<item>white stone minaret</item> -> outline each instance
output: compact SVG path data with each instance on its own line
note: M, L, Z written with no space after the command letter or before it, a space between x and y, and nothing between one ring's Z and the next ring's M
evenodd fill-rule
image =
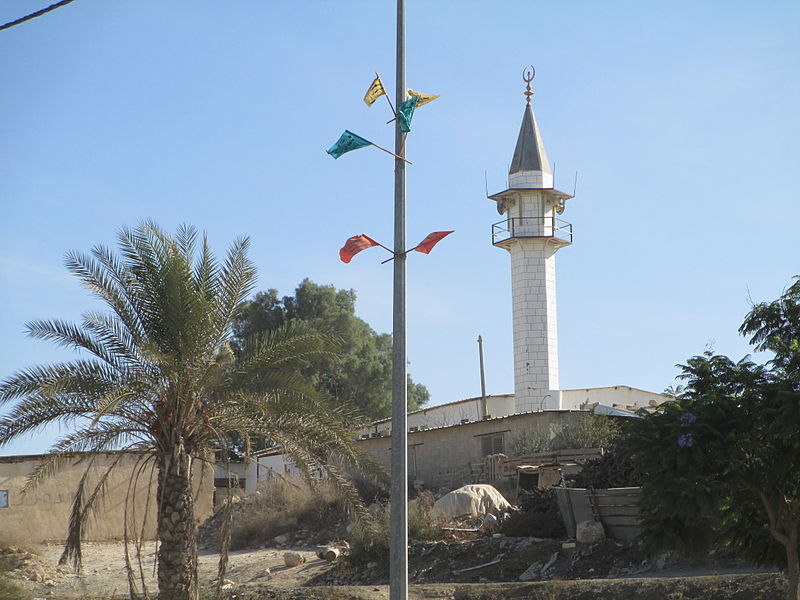
M506 218L493 226L493 244L508 251L511 255L513 318L515 397L517 412L562 408L559 387L555 254L562 247L572 243L572 226L556 217L563 212L565 201L573 196L553 188L553 175L531 105L533 71L526 75L526 105L509 173L508 189L489 197L497 202L497 211Z

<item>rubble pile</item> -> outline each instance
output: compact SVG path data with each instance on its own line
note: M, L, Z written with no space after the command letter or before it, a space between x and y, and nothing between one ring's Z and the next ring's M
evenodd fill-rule
M65 566L52 567L35 554L24 549L12 546L0 548L0 562L10 567L9 576L14 579L39 583L53 588L56 583L65 577L73 575L71 569Z
M603 489L625 487L631 487L639 485L635 479L634 467L629 452L622 448L613 447L600 457L589 461L584 465L582 471L568 478L568 487Z
M534 489L524 493L520 498L518 509L512 512L509 517L501 525L501 531L510 536L532 536L544 538L558 538L566 536L566 531L559 512L555 494L552 489Z
M453 540L412 544L409 549L409 576L412 583L454 582L469 583L484 583L510 581L538 581L554 579L587 579L629 576L664 568L671 560L665 554L655 558L650 557L639 542L626 543L608 539L590 544L580 544L570 541L529 537L510 537L494 533L471 540ZM345 561L336 563L333 568L313 583L319 585L379 585L388 583L388 564L370 563L363 568L357 567Z

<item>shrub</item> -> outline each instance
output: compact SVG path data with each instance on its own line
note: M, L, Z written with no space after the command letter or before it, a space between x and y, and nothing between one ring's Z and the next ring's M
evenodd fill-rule
M557 450L575 448L585 448L608 447L620 436L621 428L619 424L615 419L601 415L587 414L585 417L574 422L559 427L550 443L550 450Z
M389 560L391 511L388 506L377 510L373 522L359 522L354 525L349 538L350 548L350 561L359 564L373 561L385 564ZM409 503L408 518L408 535L409 541L429 541L441 538L442 529L432 510L435 500L432 493L425 491L416 500Z
M548 431L540 428L533 427L529 427L512 434L510 441L510 449L513 456L524 456L546 451L550 449L550 436Z

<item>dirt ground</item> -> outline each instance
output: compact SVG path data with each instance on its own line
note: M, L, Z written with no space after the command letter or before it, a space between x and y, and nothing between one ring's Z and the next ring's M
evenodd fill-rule
M635 546L620 546L611 539L589 546L564 549L558 539L524 543L525 538L485 538L423 545L410 551L410 597L414 600L442 599L463 600L539 599L546 600L591 600L597 598L630 598L634 600L689 600L695 598L713 600L770 600L784 597L784 582L779 573L755 572L749 567L723 558L693 565L665 559L643 564ZM331 564L316 557L314 548L263 548L232 552L227 574L228 598L240 600L384 600L388 598L387 575L383 565L356 567L344 561ZM124 547L122 543L86 543L83 550L84 572L76 576L67 568L56 566L63 547L59 545L40 546L29 552L15 576L36 598L58 600L127 598L127 581L124 566ZM206 551L199 555L200 586L209 587L216 576L218 554ZM156 590L153 564L155 544L144 546L143 554L146 582L151 591ZM530 566L551 560L552 564L532 582L518 582L519 574ZM291 568L284 565L283 553L289 551L297 552L305 558L306 563ZM486 554L501 554L505 553L498 563L483 567Z

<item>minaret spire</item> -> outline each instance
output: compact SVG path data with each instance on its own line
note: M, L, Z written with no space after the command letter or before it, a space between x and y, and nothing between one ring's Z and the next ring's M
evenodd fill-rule
M532 91L531 84L535 76L535 70L531 66L529 71L523 73L523 80L526 84L526 89L524 93L526 100L525 110L509 172L509 188L525 188L544 189L553 187L552 171L531 104Z

